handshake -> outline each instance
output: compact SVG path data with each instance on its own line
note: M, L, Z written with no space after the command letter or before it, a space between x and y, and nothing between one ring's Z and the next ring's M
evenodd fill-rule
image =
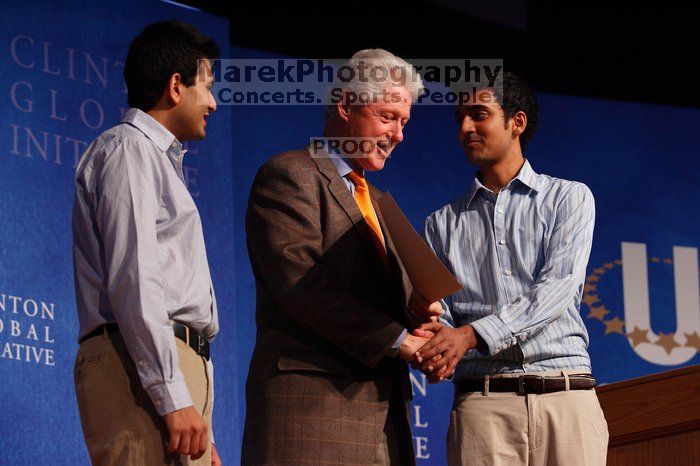
M419 370L425 374L430 383L438 383L451 376L466 351L476 347L479 342L478 337L471 325L456 328L452 328L439 323L438 319L443 311L439 302L431 303L417 293L413 293L409 302L407 313L409 322L414 330L407 334L399 350L399 356L411 364L413 368Z

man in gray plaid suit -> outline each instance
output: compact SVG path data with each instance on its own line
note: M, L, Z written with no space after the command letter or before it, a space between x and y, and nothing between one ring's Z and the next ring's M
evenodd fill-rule
M381 170L393 149L403 140L403 129L410 116L411 105L422 91L422 82L413 66L383 49L358 51L344 67L353 69L356 79L336 79L326 111L324 137L313 141L306 149L281 153L263 163L251 188L246 220L247 242L257 290L257 339L247 381L247 409L242 457L243 465L276 464L415 464L408 413L411 390L406 362L426 340L410 334L406 310L412 290L375 201L382 193L365 181L364 172ZM359 79L362 70L375 67L396 72L369 74L368 79Z

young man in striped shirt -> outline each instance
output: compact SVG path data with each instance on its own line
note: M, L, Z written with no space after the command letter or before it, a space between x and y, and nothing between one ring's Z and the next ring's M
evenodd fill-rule
M443 301L444 314L440 322L422 326L437 335L416 353L421 368L434 382L453 375L455 395L447 441L449 464L492 465L605 465L608 436L607 425L595 393L588 348L588 335L579 311L594 228L594 199L586 185L536 173L522 154L536 130L539 109L536 98L524 81L507 72L493 88L478 89L470 102L458 106L456 112L460 140L469 162L479 168L469 193L430 215L425 222L425 239L463 286L462 290Z

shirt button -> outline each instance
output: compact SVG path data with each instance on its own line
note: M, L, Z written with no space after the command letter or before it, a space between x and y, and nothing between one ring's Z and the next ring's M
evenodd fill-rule
M507 276L511 276L512 275L512 271L511 269L507 269L506 268L505 273Z
M500 243L501 245L505 244L505 240L504 239L500 239L499 241L499 245Z
M176 148L177 146L177 144L174 140L171 145L172 148Z
M498 213L501 214L505 211L504 210L503 208L498 208Z

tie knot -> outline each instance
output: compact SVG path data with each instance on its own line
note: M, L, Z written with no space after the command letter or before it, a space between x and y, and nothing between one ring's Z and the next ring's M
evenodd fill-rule
M356 188L364 189L368 189L368 187L366 179L363 174L357 171L353 171L348 174L351 181L352 181Z

